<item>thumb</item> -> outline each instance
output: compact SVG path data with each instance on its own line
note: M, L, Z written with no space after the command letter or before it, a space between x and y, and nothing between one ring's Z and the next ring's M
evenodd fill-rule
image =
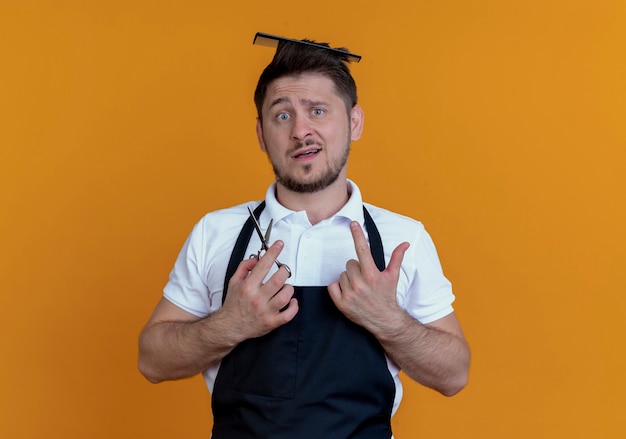
M388 265L385 271L395 274L399 273L402 263L404 256L410 245L408 242L403 242L395 248L392 254Z
M248 259L245 259L240 263L232 277L232 279L241 280L245 280L247 277L249 272L255 267L258 262L258 258L255 256Z

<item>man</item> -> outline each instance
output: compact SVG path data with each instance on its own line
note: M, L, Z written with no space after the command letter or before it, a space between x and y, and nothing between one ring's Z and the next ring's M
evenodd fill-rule
M140 336L139 368L151 383L203 374L212 395L213 438L391 438L390 419L401 401L400 368L412 379L449 396L458 392L466 385L470 353L451 305L454 298L449 281L444 277L433 243L421 223L363 202L357 185L346 178L350 143L360 138L365 118L357 100L356 86L347 65L351 54L322 44L282 40L273 59L261 75L255 94L258 117L256 130L261 150L268 155L276 177L263 202L251 202L207 214L194 228L177 259L163 296ZM272 222L270 247L257 257L260 240L254 233L247 208L251 208L263 229Z

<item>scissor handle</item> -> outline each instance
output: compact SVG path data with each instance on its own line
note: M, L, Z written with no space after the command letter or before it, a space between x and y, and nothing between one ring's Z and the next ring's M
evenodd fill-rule
M277 260L275 260L275 263L279 269L284 268L288 273L288 278L292 277L292 272L289 266L280 262ZM263 251L267 251L267 249L262 248L257 254L257 255L252 254L250 257L252 258L256 256L257 260L260 259L262 250Z
M292 275L292 272L288 265L280 263L280 262L276 260L275 262L279 269L282 267L283 268L288 272L288 277L289 279Z

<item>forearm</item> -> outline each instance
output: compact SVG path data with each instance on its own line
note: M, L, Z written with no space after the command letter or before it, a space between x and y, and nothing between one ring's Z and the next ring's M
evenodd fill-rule
M219 311L209 317L192 321L159 321L149 324L142 332L139 342L139 368L141 372L149 381L156 383L166 380L171 380L190 377L202 372L212 365L219 361L237 345L238 342L222 315Z
M463 336L437 327L422 324L403 311L398 312L397 318L392 319L388 326L379 331L377 337L390 358L412 379L447 396L452 396L464 388L467 383L470 359L470 352L467 344ZM450 316L456 323L456 317Z

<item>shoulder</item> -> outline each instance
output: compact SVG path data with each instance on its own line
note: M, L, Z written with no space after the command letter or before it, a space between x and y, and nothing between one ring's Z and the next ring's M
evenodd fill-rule
M247 208L249 205L253 210L260 202L258 201L251 201L230 207L209 212L205 214L194 225L187 239L186 245L196 253L199 260L209 260L216 255L220 255L224 251L231 249L233 244L248 216L249 216Z
M238 205L216 210L205 214L197 223L195 228L201 230L205 234L216 234L228 233L229 230L240 230L243 224L249 216L248 207L252 209L256 208L260 203L260 201L250 201Z
M425 232L424 225L419 221L410 217L364 202L364 206L370 214L380 233L383 238L391 236L398 236L404 241L410 241L417 240Z
M385 245L385 251L389 252L401 243L408 242L410 245L405 257L404 261L420 261L419 264L423 264L424 260L430 260L439 265L437 251L434 242L422 222L413 218L375 206L370 204L364 203L365 207L370 214L378 230L382 240Z

